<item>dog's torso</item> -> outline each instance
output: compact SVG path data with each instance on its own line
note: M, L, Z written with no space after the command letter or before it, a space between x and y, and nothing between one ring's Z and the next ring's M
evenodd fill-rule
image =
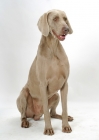
M53 46L50 42L52 41L48 42L52 45L47 46L47 41L45 46L47 48L45 49L40 43L40 47L38 48L38 52L43 58L45 54L46 55L48 51L50 52L46 59L45 66L46 64L46 68L43 68L46 76L45 77L47 84L47 89L46 89L48 96L48 98L52 97L57 91L61 89L65 82L66 81L67 81L69 74L69 64L67 56L64 51L62 46L58 40L57 45L57 47L55 44L56 48L52 49L54 45L53 43ZM35 98L39 100L41 100L40 89L39 87L40 83L39 78L38 80L37 67L37 62L39 58L38 59L37 55L31 67L29 74L29 78L27 83L26 86L29 90L30 95L34 98ZM40 67L39 71L41 69ZM43 38L44 40L44 37ZM44 41L45 43L45 40Z

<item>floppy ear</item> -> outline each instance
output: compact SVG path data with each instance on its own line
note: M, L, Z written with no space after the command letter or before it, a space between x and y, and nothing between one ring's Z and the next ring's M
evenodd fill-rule
M38 21L38 23L37 24L39 29L44 36L48 36L49 32L49 27L47 19L48 13L46 13L42 15Z
M69 22L68 17L66 22L69 28L69 34L72 34L73 32L73 31Z

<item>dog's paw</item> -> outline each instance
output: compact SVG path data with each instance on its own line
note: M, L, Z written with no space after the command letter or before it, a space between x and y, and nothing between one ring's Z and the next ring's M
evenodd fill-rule
M46 135L54 135L54 132L52 128L46 129L48 128L45 128L44 133Z
M27 120L23 120L21 124L21 127L28 128L29 126L29 122Z
M68 117L68 121L73 121L74 120L73 117L69 116Z
M72 131L71 127L70 126L66 126L62 128L62 132L67 133L71 133Z

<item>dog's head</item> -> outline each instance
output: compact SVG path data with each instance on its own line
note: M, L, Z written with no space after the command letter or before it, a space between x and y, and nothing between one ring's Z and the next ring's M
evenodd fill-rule
M68 19L65 13L65 12L58 10L52 10L48 11L49 12L43 14L40 18L37 25L38 25L38 27L41 32L44 36L48 36L50 32L55 37L61 41L64 40L67 34L72 34L73 31L70 24Z

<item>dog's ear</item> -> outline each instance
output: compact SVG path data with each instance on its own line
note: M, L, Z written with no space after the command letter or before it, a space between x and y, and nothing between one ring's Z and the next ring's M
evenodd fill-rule
M69 28L69 34L72 34L73 32L73 31L69 22L68 17L66 21L66 22Z
M37 24L39 29L44 36L48 36L49 32L49 27L47 19L48 13L46 13L42 15L38 21L38 23Z

